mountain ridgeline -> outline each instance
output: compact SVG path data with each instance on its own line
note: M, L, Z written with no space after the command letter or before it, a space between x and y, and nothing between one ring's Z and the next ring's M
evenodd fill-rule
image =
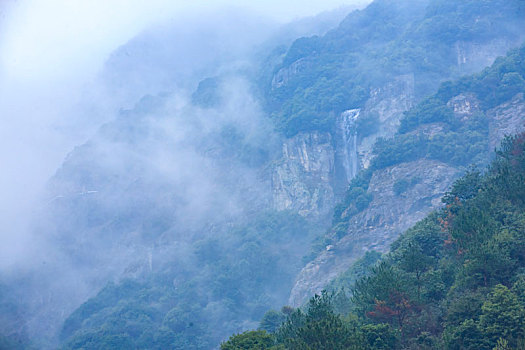
M184 83L169 93L170 78L153 66L155 75L133 90L134 73L125 76L127 98L151 88L131 109L124 109L85 143L74 149L48 183L45 201L32 226L56 250L35 258L43 263L33 272L1 277L0 348L123 349L215 349L260 349L520 349L525 343L525 202L524 174L525 90L525 2L521 0L375 0L365 8L351 12L331 31L291 42L273 37L253 53L242 49L243 64L220 63L216 71L203 63L198 72L184 73ZM174 75L187 69L176 66L167 33L147 44L148 57L161 57ZM149 37L146 33L118 50L123 54L130 48L137 56ZM113 56L106 73L119 86L117 67L126 54ZM139 74L156 64L144 59Z
M409 74L414 76L414 91L417 99L434 92L441 81L467 73L472 73L490 64L492 60L522 39L524 10L522 1L395 1L384 0L372 2L366 9L351 14L335 29L320 37L302 38L294 42L275 71L267 90L268 106L279 129L289 137L303 131L334 131L336 116L348 109L363 108L370 97L376 92L372 89L384 86L399 76Z

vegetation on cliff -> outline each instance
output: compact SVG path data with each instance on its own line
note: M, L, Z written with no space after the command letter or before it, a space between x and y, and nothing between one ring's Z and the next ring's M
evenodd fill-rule
M397 76L404 74L415 74L416 90L419 98L434 92L441 80L458 77L462 72L458 65L458 43L465 41L485 43L500 36L514 41L524 31L523 20L525 9L521 1L487 0L482 2L470 0L466 1L443 0L433 1L393 1L379 0L372 3L364 10L352 13L335 29L320 37L301 38L295 41L274 71L271 78L266 78L266 84L271 85L267 90L267 107L280 131L289 137L303 131L333 131L336 116L345 110L363 107L369 97L370 89L380 87ZM508 80L516 79L509 75Z
M518 49L513 50L505 57L497 59L495 63L478 74L464 77L456 81L443 83L436 94L424 100L414 108L407 112L401 122L398 135L392 139L381 140L377 143L375 151L374 168L382 168L403 162L425 157L438 160L455 165L475 164L480 165L487 161L486 154L489 149L489 140L488 135L489 121L488 110L512 99L516 94L525 92L525 45ZM453 98L462 94L471 104L479 103L479 106L470 106L471 111L465 115L458 115L454 113L454 106L448 103ZM414 133L420 126L439 123L440 131L431 136Z
M252 349L278 349L280 345L288 349L521 349L525 344L525 133L505 139L494 160L484 173L472 170L456 182L443 199L445 208L430 215L403 234L391 247L391 251L369 270L367 275L358 279L348 296L343 290L337 293L324 293L311 299L305 310L295 309L272 335L274 343L270 346ZM224 350L236 340L235 336L222 345ZM261 333L244 333L242 337L261 336ZM349 305L350 313L340 306Z
M301 216L287 212L263 212L242 225L230 227L220 233L220 237L206 237L188 247L190 263L180 261L181 257L174 256L162 269L149 273L143 278L124 280L118 283L110 283L95 296L87 301L68 317L62 329L61 336L65 349L207 349L220 342L225 330L233 331L247 327L250 323L242 324L235 320L256 320L261 318L267 309L286 301L288 289L301 266L301 253L308 244L311 236L311 227Z
M167 256L153 269L145 263L147 273L133 272L108 284L68 316L61 329L60 339L63 349L207 349L216 346L225 335L255 327L256 321L262 318L260 330L237 334L222 344L222 349L334 349L458 348L485 349L515 347L523 340L525 288L523 194L523 136L506 142L496 161L484 175L473 170L457 183L445 199L447 207L416 225L393 245L391 253L381 258L379 253L370 252L329 286L330 292L314 297L305 308L265 312L270 308L285 303L316 227L295 213L266 211L251 214L239 222L227 222L221 227L212 227L195 241L169 242L161 235L172 223L170 210L118 217L119 226L138 220L149 240ZM363 107L372 90L403 74L414 74L418 100L436 91L441 81L460 75L455 43L472 40L483 44L500 37L512 42L524 29L525 10L521 0L467 0L403 1L375 0L367 9L350 14L337 28L323 36L296 40L273 71L264 78L264 104L278 130L288 137L304 131L332 131L336 116L346 109ZM442 84L438 92L424 100L404 116L399 133L392 139L377 141L372 166L353 179L342 203L335 207L333 235L337 239L347 234L347 218L366 209L373 197L367 192L373 171L410 160L430 157L460 167L488 163L489 126L485 111L525 89L524 47L477 75ZM234 124L223 127L214 140L207 136L200 141L214 159L234 159L251 168L262 169L272 161L266 148L252 147ZM221 77L203 80L192 96L192 102L205 110L221 104ZM447 101L467 91L481 101L480 110L465 120L457 119ZM125 114L129 128L117 133L133 142L142 138L145 131L132 114ZM373 114L358 120L357 129L362 137L376 132L380 120ZM419 181L417 177L396 181L395 191L398 196ZM440 131L431 137L418 129L439 122ZM322 238L316 245L317 252L331 243ZM74 220L86 209L74 207ZM0 338L0 348L14 341ZM76 225L68 237L77 239ZM102 238L106 241L110 235L105 227Z

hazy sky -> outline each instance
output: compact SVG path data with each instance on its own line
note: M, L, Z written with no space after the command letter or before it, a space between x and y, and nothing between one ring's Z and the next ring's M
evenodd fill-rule
M59 79L67 75L69 70L81 66L88 75L99 65L116 46L123 43L153 22L179 17L182 13L205 11L218 7L231 6L249 9L278 21L285 22L300 17L312 15L348 4L366 2L366 0L262 0L256 1L234 0L93 0L21 0L8 2L11 6L2 20L0 49L2 72L18 79Z

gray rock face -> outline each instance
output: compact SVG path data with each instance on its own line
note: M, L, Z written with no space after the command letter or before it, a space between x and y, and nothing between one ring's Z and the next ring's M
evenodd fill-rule
M332 184L334 171L334 149L331 135L327 133L315 132L311 133L302 133L284 141L282 148L282 159L274 166L272 176L272 188L274 207L279 210L294 210L305 216L318 218L327 216L332 209L334 198L334 193Z
M359 157L362 168L368 168L372 157L372 149L374 144L378 137L392 137L397 131L404 112L410 109L413 105L415 100L414 93L414 74L400 75L393 81L380 88L371 90L370 99L366 102L365 107L362 113L365 116L371 114L377 115L379 120L379 129L377 133L361 139L358 146Z
M368 250L387 251L391 243L403 232L441 205L440 199L460 174L462 170L438 161L422 159L414 162L404 163L375 172L370 182L368 193L374 197L367 209L347 219L349 224L346 236L321 253L316 259L308 264L299 274L289 300L290 305L299 306L312 295L319 292L333 279L350 267L353 262ZM525 132L525 94L520 93L510 100L484 113L489 120L490 150L496 148L506 135L513 135L520 132ZM447 104L453 110L456 117L463 121L481 112L480 104L475 95L467 93L453 97ZM442 123L423 124L412 132L431 137L443 131ZM405 192L398 194L394 193L394 185L402 179L410 184ZM402 111L403 105L398 104L398 111ZM391 112L390 117L395 120L395 116Z
M525 131L525 99L523 93L518 93L513 99L494 108L486 112L486 114L490 119L490 149L492 150L499 146L502 139L507 135L513 135Z
M378 113L381 124L381 130L391 132L392 130L396 131L399 124L400 118L399 114L411 108L414 102L414 75L412 74L397 76L393 81L380 88L371 90L370 98L365 105L365 113Z
M426 136L424 137L431 138L440 133L444 131L445 125L444 123L433 123L429 124L425 124L418 127L414 130L407 134Z
M480 111L480 103L474 94L469 93L467 94L461 94L451 99L447 104L448 107L453 109L454 115L459 119L463 121L467 120L470 117L475 113Z
M334 201L360 169L369 167L373 144L378 137L392 137L398 129L400 119L405 111L414 104L414 75L402 75L383 87L372 90L370 98L363 111L356 109L343 112L337 119L335 134L315 132L311 133L301 133L283 142L282 157L272 168L272 191L274 207L279 210L288 209L298 211L301 215L316 219L328 219L334 205ZM357 119L371 114L377 115L380 126L377 133L363 138L355 130L355 123ZM300 68L293 65L288 68L294 71L278 73L274 79L279 84L285 81L287 76Z
M489 152L498 147L505 136L513 135L525 131L525 99L523 93L518 93L510 100L484 112L489 121ZM452 108L456 117L464 121L471 117L476 113L481 112L480 103L474 94L470 93L466 93L453 97L447 104L448 107ZM439 132L439 123L434 123L421 126L417 130L429 136L432 136L437 132L429 131L429 127Z
M303 58L294 62L290 65L281 69L277 72L273 78L271 83L272 89L277 89L283 86L287 85L289 80L301 72L309 68L308 61Z
M401 164L378 171L372 177L368 191L374 198L366 210L350 218L347 235L321 254L304 268L299 275L290 296L289 303L294 306L299 306L309 297L315 293L319 293L326 285L340 273L348 269L355 260L368 250L387 251L391 243L403 232L441 205L440 199L459 175L458 169L438 161L421 159L417 161ZM405 180L409 179L413 182L406 191L398 195L394 191L394 184L401 179Z
M456 41L455 48L457 59L457 65L461 73L466 74L473 73L484 67L491 65L497 57L505 55L509 49L517 46L521 40L512 41L504 38L499 38L486 42Z

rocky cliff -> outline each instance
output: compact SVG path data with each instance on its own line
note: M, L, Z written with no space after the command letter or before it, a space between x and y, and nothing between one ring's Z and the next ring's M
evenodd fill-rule
M487 114L490 119L490 148L495 149L503 137L507 135L513 135L525 131L525 101L523 93L518 93L512 100L502 104L488 111Z
M455 46L457 66L461 73L468 74L474 73L478 71L482 68L491 65L497 57L505 55L511 48L518 46L522 40L522 38L497 38L483 42L475 41L468 41L462 40L456 41Z
M300 133L291 138L283 140L282 158L274 164L272 174L272 190L274 207L279 210L291 209L297 211L303 216L316 219L325 219L329 217L335 202L359 170L369 166L374 142L379 137L390 137L394 135L399 125L400 117L414 104L414 75L403 75L396 78L391 82L379 88L375 88L370 91L370 98L363 109L347 110L337 117L334 133L320 132ZM370 119L374 124L372 132L358 128L362 119ZM275 79L279 80L282 72L278 72Z
M272 190L275 209L281 210L292 209L304 216L313 217L326 217L331 210L334 200L334 190L332 185L334 170L334 149L331 135L327 133L315 132L311 133L301 133L290 139L285 140L282 146L282 158L274 165L272 175Z
M367 193L373 198L366 210L352 216L345 218L348 225L345 236L333 244L328 246L311 262L305 266L299 275L290 296L289 304L299 306L312 295L321 291L331 280L351 266L354 261L369 250L386 252L393 241L403 232L441 205L441 198L463 171L462 166L455 166L439 161L422 158L418 160L399 164L375 171L372 176ZM506 135L512 135L525 130L525 101L522 93L515 95L512 99L484 112L480 107L480 102L473 93L462 93L449 100L447 105L453 112L455 118L463 123L472 118L480 117L488 119L489 146L486 150L487 153L493 150ZM445 130L445 124L438 122L421 125L410 133L431 139Z
M368 209L349 219L348 234L333 246L329 246L313 261L308 264L299 275L290 297L289 303L294 306L299 306L312 295L319 292L333 279L340 273L346 270L354 261L368 250L387 251L391 242L405 230L427 215L433 209L439 206L441 197L459 174L457 169L441 162L425 160L420 160L413 162L400 164L377 172L372 176L368 191L373 197ZM412 180L409 188L404 193L396 193L394 187L399 179L408 179Z
M414 74L405 74L397 77L392 81L380 88L372 89L370 99L366 102L363 116L374 115L378 117L378 128L377 132L362 139L359 144L359 154L360 162L363 168L368 168L372 157L372 149L374 144L378 137L392 137L397 131L402 114L411 108L415 102L414 79Z

